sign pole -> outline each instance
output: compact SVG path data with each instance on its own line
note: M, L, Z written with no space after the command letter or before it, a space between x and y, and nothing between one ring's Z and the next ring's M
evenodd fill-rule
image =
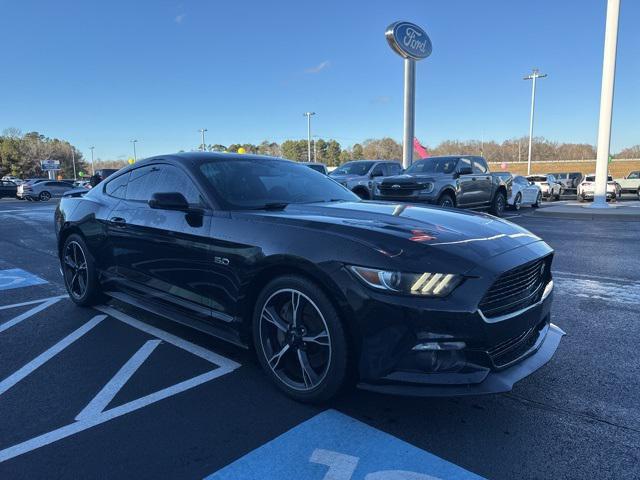
M407 168L413 163L413 147L415 127L415 60L408 58L404 58L404 100L403 145L403 168Z
M606 20L605 38L600 105L596 168L594 200L591 206L593 208L607 208L606 197L608 173L608 162L610 142L615 74L618 26L620 0L608 0Z

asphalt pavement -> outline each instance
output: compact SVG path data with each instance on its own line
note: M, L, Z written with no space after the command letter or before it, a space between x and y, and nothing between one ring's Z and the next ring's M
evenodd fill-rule
M616 478L640 478L640 361L634 341L640 337L640 222L537 217L530 208L508 213L509 219L539 235L555 249L553 322L567 332L554 358L538 372L516 384L512 393L491 396L429 399L388 396L355 390L322 407L302 405L287 399L271 386L252 354L190 329L115 302L95 309L75 307L66 297L58 267L53 222L54 202L24 202L0 199L0 479L79 478L155 478L267 479L272 478L425 480L429 478Z

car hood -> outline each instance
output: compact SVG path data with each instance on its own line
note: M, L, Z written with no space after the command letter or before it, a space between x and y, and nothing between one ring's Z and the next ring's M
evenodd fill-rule
M476 263L527 244L542 240L538 237L520 226L487 214L408 204L398 204L391 202L335 202L322 204L291 205L281 211L271 212L257 211L248 214L270 221L316 230L320 233L333 233L367 245L390 257L420 258L428 250L443 253L442 259L460 257Z

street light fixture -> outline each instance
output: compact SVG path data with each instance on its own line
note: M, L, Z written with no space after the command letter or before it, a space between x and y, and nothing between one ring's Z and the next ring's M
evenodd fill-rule
M89 147L91 151L91 160L92 172L92 176L95 175L94 160L94 151L95 147L94 146L90 146L92 147Z
M538 69L534 68L531 75L529 75L523 78L525 80L532 80L532 90L531 103L530 118L529 139L528 160L527 171L527 175L531 174L532 145L535 102L536 82L537 78L543 78L547 77L547 74L540 74Z
M205 128L203 128L198 130L201 134L202 139L201 148L203 152L206 151L205 134L208 130Z
M308 161L311 162L311 116L315 115L317 113L313 112L305 112L303 115L307 117L308 129Z
M134 163L137 162L136 144L139 141L136 139L130 141L133 145L134 161Z

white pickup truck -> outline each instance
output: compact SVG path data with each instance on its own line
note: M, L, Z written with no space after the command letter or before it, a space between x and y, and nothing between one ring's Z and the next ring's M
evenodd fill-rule
M620 185L622 193L636 193L640 201L640 171L633 171L623 178L614 180Z

